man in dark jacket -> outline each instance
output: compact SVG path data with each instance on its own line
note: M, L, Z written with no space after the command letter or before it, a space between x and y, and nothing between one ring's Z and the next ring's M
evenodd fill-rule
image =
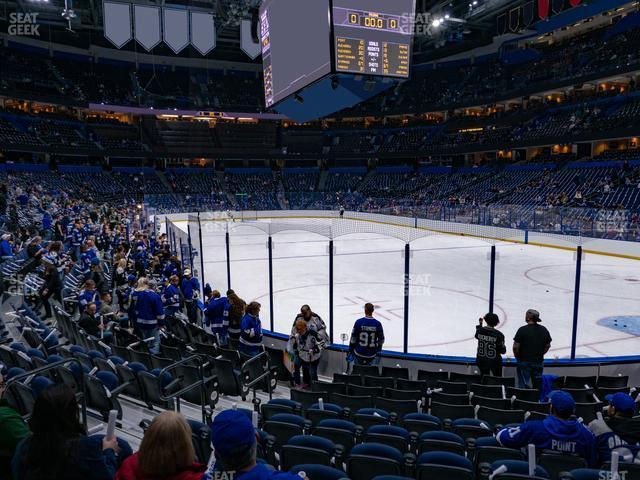
M513 349L514 356L517 361L517 376L519 388L532 388L535 384L542 376L544 355L548 352L552 339L547 329L539 324L541 320L539 312L533 309L528 309L525 315L526 325L519 328L514 338Z
M575 411L575 402L569 393L562 391L552 391L549 396L551 404L550 415L542 421L528 421L517 427L506 428L498 432L496 438L501 445L510 448L523 448L530 444L535 445L536 451L549 450L559 453L577 455L585 459L590 466L597 466L598 460L595 438L591 432L581 423L574 419L570 419Z
M607 418L599 418L591 422L588 426L589 430L595 435L599 456L600 463L611 461L612 452L615 451L619 453L620 460L629 463L640 463L640 418L633 418L637 408L635 401L630 395L620 392L605 397L609 405L607 412Z
M11 461L18 443L29 434L29 430L19 414L8 406L6 399L0 399L0 432L3 432L0 436L0 478L7 479L11 479ZM5 386L2 374L0 374L0 398L3 395Z

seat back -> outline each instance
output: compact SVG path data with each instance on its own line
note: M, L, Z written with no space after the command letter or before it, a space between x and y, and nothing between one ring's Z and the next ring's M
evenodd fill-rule
M243 390L237 374L234 370L233 362L225 358L213 358L211 361L218 379L221 394L233 396L243 396Z
M544 452L538 457L538 464L548 472L552 480L559 480L561 472L568 472L572 470L587 467L587 463L583 458L573 455L566 455L554 453Z
M301 404L304 411L314 404L319 402L319 398L322 398L324 402L333 402L333 395L331 395L326 391L307 391L295 389L290 389L290 398L295 401Z
M377 408L384 410L390 413L395 413L399 419L403 417L407 414L419 412L418 401L414 400L399 400L383 398L376 398L375 403Z
M380 375L380 371L378 366L370 365L353 365L351 373L352 375L369 376L376 376L376 377Z
M396 367L382 366L381 373L382 377L390 377L396 379L396 381L399 379L409 379L409 369L405 367Z
M515 423L522 423L524 420L525 410L504 410L481 406L477 412L477 418L495 427L498 426L503 426Z
M348 408L351 410L351 414L353 414L358 410L362 408L374 408L374 401L373 397L369 396L351 396L347 395L333 394L331 398L332 403L335 403L339 405L344 408Z
M356 445L352 450L346 461L348 477L352 480L372 480L375 476L382 475L402 475L404 472L404 460L401 452L389 446L373 443Z
M442 420L447 419L455 420L461 418L473 418L475 415L474 407L470 405L467 406L463 405L453 405L434 402L431 405L431 409L430 413Z

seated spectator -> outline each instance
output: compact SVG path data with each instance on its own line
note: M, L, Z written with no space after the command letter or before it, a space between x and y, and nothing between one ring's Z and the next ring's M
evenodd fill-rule
M195 454L191 436L191 428L185 419L180 413L165 411L154 418L142 441L139 451L125 460L115 476L115 480L150 480L154 479L173 480L200 480L205 470L206 466L195 461Z
M102 436L86 436L82 425L79 421L79 410L74 391L68 385L58 384L44 389L36 399L29 425L32 434L19 443L12 461L13 480L111 480L117 471L120 458L131 451L127 443L114 438L109 440Z
M208 468L201 480L212 480L220 477L216 472L233 472L233 480L265 480L273 478L277 480L300 480L299 476L289 473L271 470L269 466L257 462L257 449L259 437L248 416L240 410L225 410L216 416L211 425L211 440L214 451L216 462Z
M611 460L611 455L614 450L619 453L621 461L632 463L640 463L640 418L633 418L636 408L635 400L629 395L622 393L618 393L604 397L609 403L607 418L593 420L588 426L589 430L595 435L600 464Z
M107 329L102 317L97 314L97 307L95 303L89 303L78 321L79 326L88 334L94 337L103 339L105 341L110 341L113 335L113 333Z
M11 479L11 460L14 454L16 447L21 440L28 436L29 430L19 414L9 406L5 399L0 398L0 432L3 432L0 436L0 478L4 478ZM3 375L0 373L0 397L2 397L5 387Z
M575 419L569 419L575 413L575 402L569 393L562 391L554 391L549 394L551 404L549 416L542 421L528 421L517 427L503 429L495 436L499 443L506 447L513 448L522 448L530 444L535 444L537 451L548 450L559 453L577 455L585 459L590 466L596 466L598 461L595 438L587 428Z

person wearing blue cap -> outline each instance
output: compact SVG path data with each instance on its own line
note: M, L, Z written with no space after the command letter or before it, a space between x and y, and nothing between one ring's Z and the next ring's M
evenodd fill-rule
M214 480L220 477L219 472L233 473L233 480L300 480L300 476L286 472L279 472L262 463L257 463L257 449L259 437L248 416L240 410L224 410L214 418L210 428L212 446L214 450L215 462L207 470L201 480Z
M588 426L589 430L595 435L599 455L600 463L611 461L611 455L614 450L619 454L621 461L632 463L640 463L640 419L633 417L637 409L636 401L628 394L619 392L611 395L607 395L605 399L609 404L607 411L607 418L599 418L591 422Z
M522 448L533 443L538 451L547 450L559 453L577 455L585 459L590 466L598 466L598 457L594 435L581 423L571 418L575 411L575 401L569 393L562 391L554 391L549 394L550 404L550 416L540 421L528 421L517 427L505 428L498 432L496 438L501 445L510 448Z

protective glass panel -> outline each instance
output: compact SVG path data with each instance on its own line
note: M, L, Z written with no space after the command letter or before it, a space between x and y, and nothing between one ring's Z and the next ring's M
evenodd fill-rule
M312 311L318 314L329 328L329 263L328 248L329 240L325 237L313 232L301 230L284 230L273 234L273 266L275 330L281 333L290 333L296 315L300 312L300 307L306 303L310 306Z
M507 348L507 357L513 358L512 348L513 338L517 330L525 324L525 312L529 309L535 309L539 311L542 324L549 330L552 340L550 352L545 356L546 359L565 358L570 355L573 306L573 287L575 280L575 263L573 251L569 250L528 244L510 243L498 243L497 250L495 297L494 309L501 319L499 327L505 335ZM540 242L546 241L541 237Z
M336 238L334 244L336 249L334 283L334 302L335 328L334 337L337 344L342 333L350 335L354 322L364 316L364 304L368 302L373 303L375 308L374 315L382 324L385 335L384 349L402 351L403 345L404 309L404 260L403 255L405 242L389 236L373 233L354 233Z
M410 273L409 332L409 351L416 353L463 356L475 356L476 351L475 328L478 318L488 312L489 304L490 262L489 258L490 246L487 242L469 237L453 235L433 235L410 242L412 253Z
M640 264L638 260L587 253L583 255L581 270L576 353L576 357L595 357L631 355L638 355L638 336L640 332ZM588 242L583 248L590 249Z
M230 248L231 282L232 287L237 294L248 303L255 300L261 304L260 318L264 329L270 329L270 312L268 263L267 234L262 230L254 227L250 224L238 223L230 223Z

